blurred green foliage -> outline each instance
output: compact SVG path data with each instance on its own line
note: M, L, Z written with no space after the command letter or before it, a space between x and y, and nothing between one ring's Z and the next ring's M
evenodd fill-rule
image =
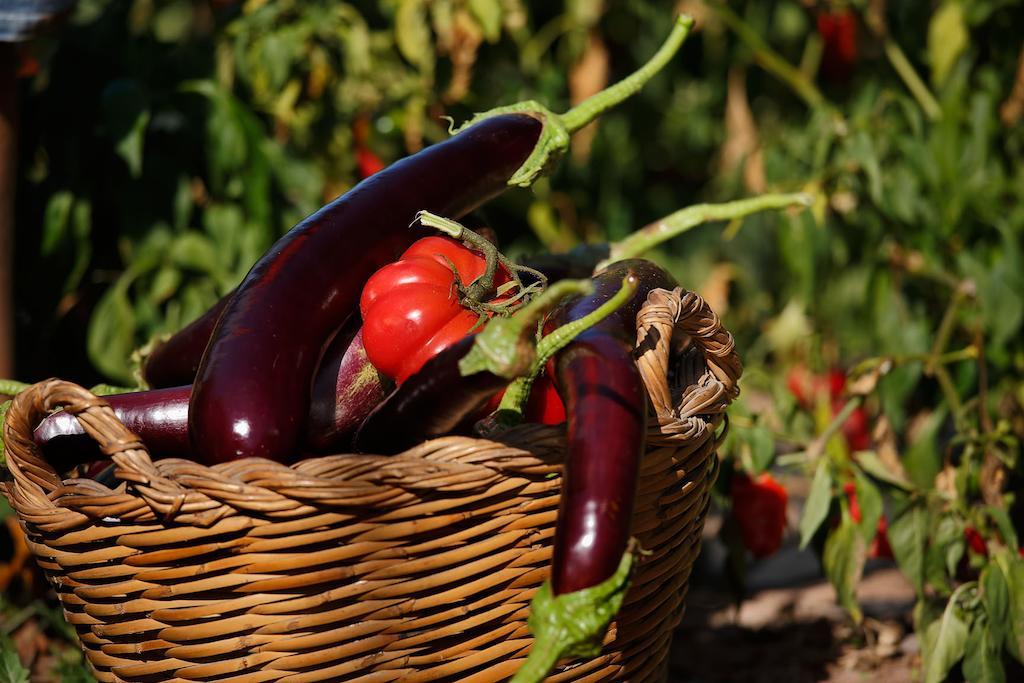
M856 615L853 591L871 529L854 534L841 483L854 480L869 519L889 514L897 562L921 590L917 619L930 679L938 680L971 648L962 668L970 680L999 680L994 665L1024 634L1024 574L1010 532L1022 530L1020 437L1024 436L1024 245L1024 71L1018 73L1024 8L1012 0L869 1L747 0L727 4L685 0L700 28L673 63L635 98L606 115L550 178L529 191L512 191L486 208L487 217L512 252L568 248L579 242L617 238L682 206L770 191L807 190L817 198L812 211L754 215L740 224L697 230L654 253L686 286L706 293L736 336L748 370L725 453L752 473L771 467L785 442L797 445L786 463L820 483L802 532L818 548L843 603ZM557 110L632 70L656 49L669 27L666 4L652 0L623 2L484 0L277 1L83 0L62 32L33 46L39 72L23 81L18 250L19 361L28 376L131 382L131 352L155 336L178 329L233 287L277 235L360 180L359 152L392 161L446 136L445 120L530 97ZM828 430L832 415L800 407L784 386L790 368L850 368L861 362L869 383L855 398L877 428L872 450L860 455ZM856 33L852 58L824 28L823 19L852 15ZM963 528L981 528L993 550L964 569ZM1004 479L995 500L984 490L993 457ZM901 472L880 455L882 443L897 449ZM88 338L63 333L88 318ZM98 374L82 364L83 347Z

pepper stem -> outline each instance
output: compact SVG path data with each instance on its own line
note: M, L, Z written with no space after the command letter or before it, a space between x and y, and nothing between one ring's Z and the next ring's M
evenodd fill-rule
M687 37L695 21L691 17L681 14L676 18L669 36L659 49L643 66L626 78L590 97L560 116L560 120L569 133L573 133L588 124L605 111L617 105L637 92L670 61Z
M763 210L787 208L791 206L810 206L812 202L811 196L804 193L792 194L769 194L751 198L716 204L698 204L681 209L631 234L618 242L611 245L609 257L598 264L595 272L599 271L614 262L636 257L704 223L712 221L737 219Z
M19 382L15 380L5 379L0 379L0 394L4 394L13 396L30 387L30 385L25 383Z
M533 383L550 359L580 334L603 320L616 311L630 299L638 288L638 277L630 271L623 279L621 288L607 301L590 313L576 320L558 327L539 341L536 348L536 356L530 374L515 379L508 387L495 414L497 426L508 427L521 422Z

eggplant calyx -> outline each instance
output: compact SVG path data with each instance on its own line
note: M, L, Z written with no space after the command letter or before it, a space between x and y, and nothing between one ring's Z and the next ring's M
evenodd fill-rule
M537 351L535 341L538 328L545 316L565 298L574 295L585 295L593 291L593 284L588 280L564 280L550 286L511 317L496 317L487 322L485 327L475 338L472 346L459 362L460 375L465 376L486 371L508 379L513 379L530 373L533 369Z
M630 576L633 563L633 552L626 550L614 574L600 584L573 592L554 596L549 579L544 583L531 601L528 625L534 637L534 643L528 657L512 679L512 683L533 683L542 681L559 660L566 657L579 657L592 658L599 654L607 627L620 609L630 582Z
M496 108L475 115L461 126L450 131L454 134L482 120L496 116L516 113L534 117L542 123L542 131L532 153L507 182L512 186L527 187L555 164L568 147L571 134L577 131L595 119L604 112L627 99L638 91L671 60L688 36L694 23L691 17L680 13L674 22L669 36L656 53L642 66L629 76L585 100L563 114L556 114L540 103L530 100Z

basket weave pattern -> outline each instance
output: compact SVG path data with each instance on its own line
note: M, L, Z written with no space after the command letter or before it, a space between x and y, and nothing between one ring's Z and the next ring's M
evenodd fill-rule
M151 460L142 443L119 423L106 403L75 384L48 379L17 396L3 429L10 477L3 488L100 681L499 681L514 673L533 643L526 625L530 598L547 576L558 505L565 436L560 428L526 424L503 433L498 441L453 436L431 440L397 456L339 455L313 458L288 466L254 458L208 467L183 459ZM661 678L673 630L681 616L690 570L697 555L727 406L735 396L741 368L729 334L699 296L678 290L652 292L638 318L637 361L653 404L632 529L643 550L621 612L609 630L602 655L586 662L564 662L548 681L646 681ZM56 407L73 412L117 465L118 488L87 479L61 479L31 441L32 428Z

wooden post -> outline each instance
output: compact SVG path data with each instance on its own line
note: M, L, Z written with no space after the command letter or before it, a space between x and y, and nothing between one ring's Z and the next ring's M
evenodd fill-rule
M17 55L15 43L0 43L0 377L10 378L14 377L14 324L13 291L14 202L16 186L17 160Z

